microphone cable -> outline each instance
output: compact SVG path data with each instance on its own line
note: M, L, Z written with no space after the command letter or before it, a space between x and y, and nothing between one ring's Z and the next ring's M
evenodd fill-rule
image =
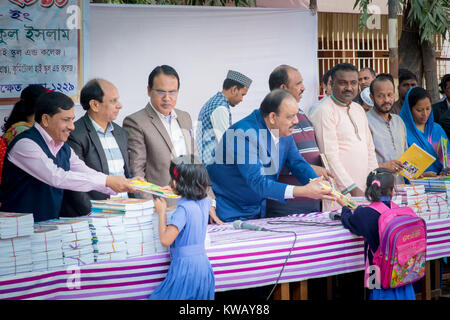
M288 254L283 264L282 268L274 285L271 291L267 297L266 301L268 301L273 293L273 292L278 284L279 281L289 258L295 246L297 240L297 236L296 232L292 231L284 231L280 230L266 229L266 231L274 232L279 233L290 233L294 234L294 241Z
M267 224L276 225L296 225L305 226L328 227L339 226L343 224L339 220L335 223L330 223L310 221L300 221L278 220L266 221ZM294 234L294 241L290 250L283 264L282 268L274 285L266 300L267 301L269 300L279 282L280 279L289 258L295 246L297 239L297 233L294 231L286 231L282 230L266 229L266 231L281 233L290 233Z

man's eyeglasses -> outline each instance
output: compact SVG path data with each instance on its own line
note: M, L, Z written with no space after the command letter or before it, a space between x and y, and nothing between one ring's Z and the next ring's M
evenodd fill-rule
M156 92L157 95L162 98L166 96L167 93L169 96L170 97L176 97L178 93L178 90L168 91L160 90L156 89L152 89L152 91Z

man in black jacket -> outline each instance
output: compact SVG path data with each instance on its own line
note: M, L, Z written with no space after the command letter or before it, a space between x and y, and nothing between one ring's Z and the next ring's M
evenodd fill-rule
M448 137L450 133L450 74L447 74L442 77L440 85L440 92L446 96L440 101L432 105L433 112L434 116L434 121L441 125Z
M117 118L119 110L123 107L119 101L119 96L117 88L111 82L101 79L92 79L82 89L80 95L80 102L83 108L87 111L85 115L75 122L75 130L71 132L68 142L70 146L80 159L84 161L89 167L109 175L123 176L127 178L131 178L131 173L129 164L127 134L120 126L113 122ZM67 217L73 217L86 215L90 213L91 209L91 205L90 200L104 200L111 196L96 191L86 192L88 193L71 191L65 190L64 195L63 202L60 216ZM128 197L127 193L122 193L118 196L124 198Z

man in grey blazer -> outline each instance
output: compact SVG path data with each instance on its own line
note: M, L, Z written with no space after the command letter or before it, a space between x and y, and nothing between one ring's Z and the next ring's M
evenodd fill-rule
M157 67L150 73L148 81L148 95L150 100L144 108L126 117L123 122L123 128L128 132L128 148L130 159L131 171L133 175L139 176L152 183L162 186L168 185L170 181L169 168L171 159L181 155L194 153L194 140L192 132L192 120L188 113L175 108L179 87L179 76L171 66L163 65Z
M176 157L183 155L196 153L191 116L186 112L175 108L177 100L180 84L179 76L173 67L166 65L162 65L154 68L149 76L147 91L150 100L144 108L126 117L123 122L123 128L128 132L128 148L132 175L141 177L150 182L162 186L169 186L170 179L169 168L171 160ZM211 220L217 223L222 223L217 217L215 210L215 200L212 200L212 206L210 212ZM175 205L175 200L168 200L168 205ZM146 198L153 198L143 193L139 196ZM211 188L208 195L213 198L213 193Z
M82 89L80 95L80 102L82 106L86 111L85 115L75 122L75 130L71 132L68 142L70 146L81 160L82 160L91 168L109 175L131 177L131 173L128 154L128 141L126 132L120 126L113 122L117 117L122 106L119 101L119 96L117 88L111 82L101 79L92 79ZM91 209L91 205L90 200L104 200L111 196L95 191L87 192L87 193L65 190L61 212L60 216L67 217L73 217L87 215ZM123 198L129 196L125 193L117 195Z

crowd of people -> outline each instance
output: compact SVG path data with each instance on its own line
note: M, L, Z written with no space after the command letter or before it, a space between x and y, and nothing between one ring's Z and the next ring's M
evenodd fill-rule
M159 233L163 244L171 248L172 262L167 278L155 292L151 299L214 299L214 277L203 245L207 222L221 224L232 221L284 216L295 213L307 213L341 208L343 204L326 186L332 185L345 194L364 196L367 190L368 175L378 168L391 175L397 185L406 181L397 174L403 166L397 159L414 143L437 159L422 175L433 176L447 173L444 157L439 146L442 138L447 139L450 128L450 74L443 77L440 86L443 99L433 104L426 90L418 86L417 76L407 70L399 70L399 82L396 88L391 74L378 74L370 68L358 69L350 63L340 63L324 74L323 81L324 97L305 111L300 105L305 88L300 70L288 65L280 65L267 77L270 91L263 99L260 106L240 121L232 122L231 107L237 107L251 88L252 79L237 71L229 70L220 90L205 102L198 116L198 125L195 135L190 113L176 108L180 79L175 69L167 65L156 66L149 75L147 91L149 100L144 108L125 117L122 127L114 122L122 108L118 90L110 81L92 78L80 91L80 104L87 113L75 122L74 102L62 93L49 91L36 84L25 88L4 125L2 140L7 146L0 183L0 210L10 212L33 212L35 222L62 217L74 217L88 215L91 209L90 200L133 197L148 198L152 196L139 193L130 183L130 179L141 179L170 188L183 197L180 201L155 199L155 208L160 220ZM170 221L165 221L166 205L177 207ZM190 281L176 281L188 272ZM395 102L395 89L400 98Z

